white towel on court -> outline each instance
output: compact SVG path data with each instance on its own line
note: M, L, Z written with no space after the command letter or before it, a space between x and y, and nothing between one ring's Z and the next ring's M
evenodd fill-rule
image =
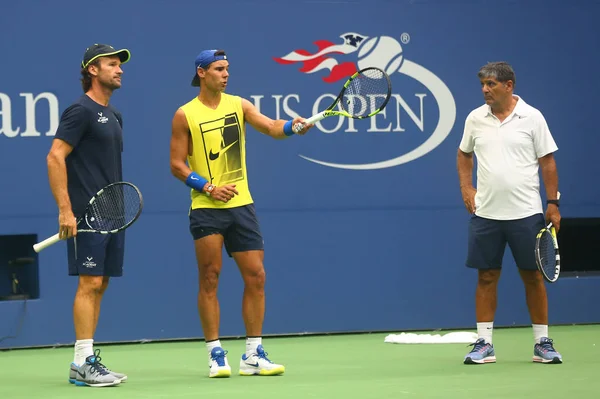
M409 333L391 334L385 337L384 343L411 344L429 344L434 343L438 344L443 343L472 343L476 341L478 337L477 333L471 332L452 332L443 335L437 334L425 334Z

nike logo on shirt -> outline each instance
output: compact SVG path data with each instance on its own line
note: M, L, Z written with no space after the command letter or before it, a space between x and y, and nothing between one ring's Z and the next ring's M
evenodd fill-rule
M238 143L238 140L235 141L235 142L223 148L219 151L215 153L213 153L212 149L210 150L209 155L209 159L214 161L214 160L218 159L220 155L228 151L231 147L237 143Z

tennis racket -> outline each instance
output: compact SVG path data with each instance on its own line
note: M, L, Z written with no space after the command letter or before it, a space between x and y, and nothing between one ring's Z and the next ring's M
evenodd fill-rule
M537 266L546 281L552 283L558 280L560 273L560 253L555 229L551 222L548 225L540 230L536 237L535 255ZM560 198L560 193L558 193L558 198Z
M391 96L391 82L389 77L386 72L378 68L373 67L369 67L359 71L352 75L344 85L338 96L330 106L325 110L307 119L306 122L312 124L325 118L331 116L341 116L358 119L363 119L371 117L383 110L387 104ZM305 124L298 123L293 128L296 133L302 129ZM339 104L339 110L334 110L335 106Z
M90 200L83 215L77 220L77 233L88 233L111 234L116 233L125 229L132 225L138 218L141 213L143 206L143 199L140 190L133 184L126 182L116 182L108 185L96 193ZM38 253L42 250L60 241L59 234L57 234L33 245L33 249Z

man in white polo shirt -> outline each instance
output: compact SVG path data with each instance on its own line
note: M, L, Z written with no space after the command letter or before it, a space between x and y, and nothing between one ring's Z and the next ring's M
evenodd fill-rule
M560 227L557 169L553 153L558 149L541 112L529 105L521 98L513 93L515 82L515 74L511 66L503 61L484 65L478 73L485 101L484 105L472 111L467 118L457 157L457 165L462 196L467 209L472 215L469 227L467 266L478 270L478 282L476 292L476 312L478 339L473 345L473 350L464 357L464 364L484 364L496 361L492 338L493 324L497 301L497 284L500 278L503 254L508 243L525 286L526 299L533 327L535 341L533 361L543 363L562 363L562 356L553 348L553 342L548 336L548 308L546 291L543 278L537 269L534 256L535 235L550 220L558 231ZM544 218L540 189L539 172L540 168L548 200ZM473 151L477 160L477 189L472 185Z

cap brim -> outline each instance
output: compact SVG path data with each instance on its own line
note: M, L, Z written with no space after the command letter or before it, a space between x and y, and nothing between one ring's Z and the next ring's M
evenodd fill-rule
M92 62L100 57L110 56L114 55L118 55L121 62L123 64L127 63L130 60L131 56L130 51L127 49L123 49L113 52L99 54L92 58L84 65L83 64L83 68L87 67Z
M192 78L191 86L198 87L200 86L199 76L198 76L197 72L196 72L193 79Z

